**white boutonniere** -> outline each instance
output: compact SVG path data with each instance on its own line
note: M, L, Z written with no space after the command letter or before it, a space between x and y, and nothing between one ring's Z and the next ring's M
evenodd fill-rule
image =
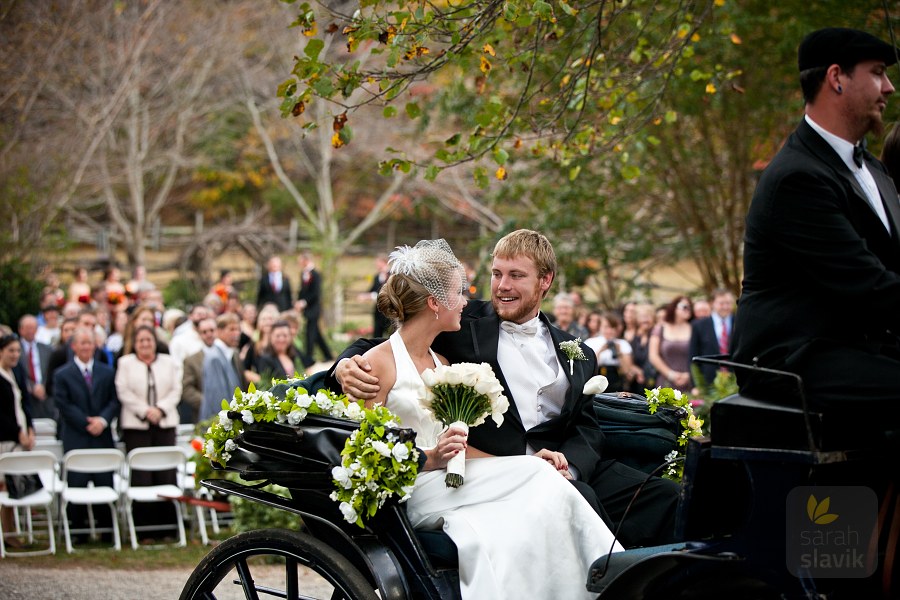
M573 370L574 360L587 360L587 358L580 346L582 341L580 337L575 339L567 341L560 342L559 347L562 352L569 358L570 376L573 375Z

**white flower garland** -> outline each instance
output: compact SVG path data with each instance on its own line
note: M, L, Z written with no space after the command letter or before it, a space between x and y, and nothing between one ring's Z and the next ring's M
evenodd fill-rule
M228 463L238 446L234 440L243 430L244 426L258 422L273 422L290 426L299 425L309 414L349 419L360 423L360 429L352 432L342 451L342 464L331 470L336 489L329 497L339 502L341 513L347 521L363 527L365 519L373 516L389 497L397 495L402 503L410 497L418 470L418 454L410 432L409 440L401 440L399 433L399 420L383 406L367 409L357 402L349 402L346 396L323 389L311 395L304 387L295 385L303 379L273 380L273 388L279 384L288 384L283 399L268 390L257 390L252 382L246 392L236 389L232 401L223 400L222 408L206 432L204 456L223 465Z

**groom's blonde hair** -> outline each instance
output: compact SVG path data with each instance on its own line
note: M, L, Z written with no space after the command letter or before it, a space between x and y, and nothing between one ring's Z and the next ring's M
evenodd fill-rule
M493 250L492 257L507 259L514 258L518 256L525 256L531 259L538 269L538 276L542 277L549 273L555 277L557 270L557 261L553 247L549 240L542 234L533 230L519 229L508 234L498 241Z

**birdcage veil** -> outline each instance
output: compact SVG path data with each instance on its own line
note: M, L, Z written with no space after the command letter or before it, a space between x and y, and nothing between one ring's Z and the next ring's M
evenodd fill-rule
M465 268L456 257L449 245L443 238L434 240L422 240L413 247L407 246L399 246L389 256L390 273L406 275L420 284L443 306L451 310L457 308L463 300L461 292L466 289L467 284Z

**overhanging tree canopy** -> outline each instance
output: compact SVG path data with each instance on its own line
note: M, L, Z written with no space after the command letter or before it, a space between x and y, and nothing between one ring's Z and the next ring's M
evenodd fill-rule
M660 113L658 103L673 76L705 79L713 92L717 72L685 71L681 66L701 37L700 26L724 0L696 0L672 3L649 0L618 1L468 0L457 2L408 2L389 0L364 0L357 3L302 3L295 23L309 39L302 55L296 57L291 77L279 86L283 114L301 118L310 103L324 99L336 103L333 144L345 144L353 109L365 104L381 104L384 118L422 119L424 125L435 111L444 115L439 132L422 131L429 158L421 161L407 148L397 149L395 155L383 163L383 169L407 170L415 163L426 164L426 177L433 179L446 167L491 156L498 180L507 177L506 163L517 153L561 159L612 149L648 122L676 118L675 113ZM341 38L347 51L339 55L322 53L327 38ZM364 47L381 61L362 64L354 58ZM473 173L483 187L489 182L487 169L480 165ZM636 173L623 153L621 168L634 177Z

